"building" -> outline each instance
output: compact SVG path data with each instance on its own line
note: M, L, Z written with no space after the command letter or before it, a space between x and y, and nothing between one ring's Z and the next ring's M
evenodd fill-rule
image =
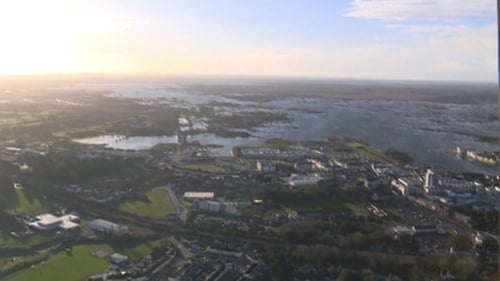
M99 232L105 234L120 236L123 235L128 234L128 227L126 226L119 225L115 223L106 220L100 219L96 219L88 223L90 228L94 231Z
M128 257L124 255L117 253L113 253L113 254L109 256L109 262L115 265L122 265L128 262Z
M391 181L391 186L395 191L404 196L407 196L415 192L415 185L410 179L404 178L399 178Z
M203 200L212 200L214 197L214 192L185 192L184 194L184 198L187 200L196 200L194 199Z
M203 200L205 201L199 201L197 205L200 210L211 212L217 212L221 211L222 207L223 207L221 203L217 201L207 200Z
M401 226L399 225L392 228L393 231L396 236L407 235L413 235L413 231L409 228L405 226Z
M432 170L428 169L427 170L425 176L424 189L425 187L427 193L427 190L433 188L434 186L434 172Z
M50 231L58 229L64 230L66 231L74 229L79 228L78 222L80 221L79 217L74 215L66 215L59 217L55 216L51 214L47 213L48 214L42 214L35 217L35 221L29 223L28 226L36 229L42 231Z
M471 193L475 192L477 188L482 186L473 182L462 180L451 178L444 178L439 180L439 188L451 191L455 193Z
M266 161L259 160L256 164L257 171L260 173L272 173L276 172L276 167L272 161Z
M423 225L416 225L412 226L412 229L413 235L419 236L417 235L434 235L439 234L440 231L438 229L435 225L427 224Z
M292 174L288 181L289 185L291 188L298 187L304 187L311 186L315 187L322 178L318 175L314 175L310 176L302 175Z

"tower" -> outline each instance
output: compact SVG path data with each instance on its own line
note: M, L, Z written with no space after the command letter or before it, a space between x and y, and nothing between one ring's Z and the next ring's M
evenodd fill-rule
M430 192L428 191L434 187L434 173L431 169L427 169L425 177L424 188L427 194L428 193Z

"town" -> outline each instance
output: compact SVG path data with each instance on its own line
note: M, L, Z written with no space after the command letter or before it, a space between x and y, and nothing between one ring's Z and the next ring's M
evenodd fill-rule
M358 140L344 137L332 137L325 141L298 141L279 139L266 140L261 146L235 147L231 156L212 156L199 144L186 142L160 149L142 150L121 150L92 145L78 145L69 152L52 144L43 152L24 147L5 147L2 151L2 161L10 161L11 169L17 170L11 184L12 190L20 196L43 194L44 200L51 203L53 212L32 213L41 208L31 207L30 215L14 209L3 214L13 227L8 240L28 241L29 247L2 246L2 254L15 253L16 258L4 261L0 275L4 276L23 269L41 274L57 256L91 255L100 265L101 271L89 272L88 280L211 280L269 280L277 276L291 280L335 280L346 275L373 280L409 280L407 273L391 264L390 260L399 259L412 266L417 262L430 269L424 277L451 280L472 274L480 266L484 272L494 272L498 262L498 247L499 177L414 167L406 154L381 152ZM40 171L58 161L81 163L91 161L92 166L108 165L126 171L132 167L145 167L128 173L147 173L150 181L137 184L143 180L123 182L112 178L102 181L77 181L50 187L50 192L41 191ZM439 261L425 261L430 256Z

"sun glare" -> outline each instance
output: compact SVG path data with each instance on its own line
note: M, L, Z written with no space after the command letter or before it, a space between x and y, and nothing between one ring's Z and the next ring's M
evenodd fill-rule
M105 67L111 67L101 60L93 59L92 46L98 34L125 28L119 21L115 21L106 14L82 8L77 1L2 1L0 5L0 36L2 40L0 47L0 74L25 74L29 73L98 71Z

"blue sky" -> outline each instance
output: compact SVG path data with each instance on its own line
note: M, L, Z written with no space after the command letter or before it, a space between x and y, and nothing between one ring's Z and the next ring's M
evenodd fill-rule
M351 1L337 0L245 0L194 0L173 1L165 0L107 1L20 0L0 2L0 35L10 43L0 48L0 60L4 61L0 73L97 72L124 72L157 74L257 75L327 77L493 81L497 80L496 2L492 0L360 0Z

